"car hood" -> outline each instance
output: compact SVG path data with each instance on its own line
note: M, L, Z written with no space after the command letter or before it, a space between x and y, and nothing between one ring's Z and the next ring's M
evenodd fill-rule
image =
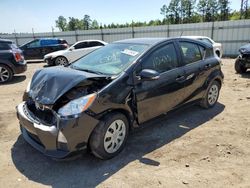
M29 96L35 101L41 104L47 105L51 105L55 103L61 96L74 87L81 83L81 84L85 84L87 85L91 83L90 78L104 78L108 77L104 75L99 75L82 71L77 70L70 68L65 67L61 67L56 67L46 68L36 71L36 72L33 77L31 83L30 87Z
M247 44L245 45L241 47L240 47L239 51L241 52L239 53L250 53L250 44Z
M53 57L59 56L65 54L63 53L67 52L67 48L66 50L61 50L53 52L50 53L45 55L44 58Z

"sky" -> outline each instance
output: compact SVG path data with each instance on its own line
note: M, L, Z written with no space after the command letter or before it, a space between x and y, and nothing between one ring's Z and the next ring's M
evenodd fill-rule
M168 4L170 0L0 0L0 33L13 33L15 29L16 33L27 32L31 33L33 28L35 33L42 32L51 32L53 26L56 32L58 30L55 26L55 20L61 15L66 18L71 17L82 19L85 14L90 15L91 19L96 19L100 23L104 24L119 23L123 23L135 21L143 21L141 22L157 19L162 19L163 17L160 13L160 9L164 4ZM240 10L240 0L231 0L231 8L234 10Z

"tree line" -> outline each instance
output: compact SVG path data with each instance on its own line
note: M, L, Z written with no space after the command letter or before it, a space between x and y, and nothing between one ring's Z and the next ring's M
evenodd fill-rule
M130 27L151 26L171 24L194 23L202 22L223 21L229 20L248 19L250 18L250 11L247 3L243 3L245 0L241 0L241 9L232 11L230 7L231 4L229 0L172 0L167 4L163 5L160 9L160 13L163 17L163 19L152 20L148 22L140 22L140 21L122 24L118 24L112 23L103 25L93 18L93 21L89 15L84 15L82 19L71 17L67 19L63 16L59 16L56 22L56 27L58 27L60 31L68 31L83 30L96 29L119 28Z

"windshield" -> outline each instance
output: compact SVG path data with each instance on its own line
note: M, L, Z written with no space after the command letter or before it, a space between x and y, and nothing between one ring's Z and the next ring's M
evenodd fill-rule
M147 46L148 45L141 44L137 44L117 43L113 43L94 51L78 60L74 63L71 66L71 68L84 71L91 72L99 73L101 74L116 75L118 74L127 68L138 56L144 52Z

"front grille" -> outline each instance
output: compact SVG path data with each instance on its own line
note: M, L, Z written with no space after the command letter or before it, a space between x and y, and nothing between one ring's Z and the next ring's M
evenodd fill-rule
M38 121L46 125L55 125L56 123L56 119L52 111L53 110L47 109L41 109L37 107L36 107L35 103L32 99L28 99L30 100L27 103L27 108L31 113L34 117L33 118Z

